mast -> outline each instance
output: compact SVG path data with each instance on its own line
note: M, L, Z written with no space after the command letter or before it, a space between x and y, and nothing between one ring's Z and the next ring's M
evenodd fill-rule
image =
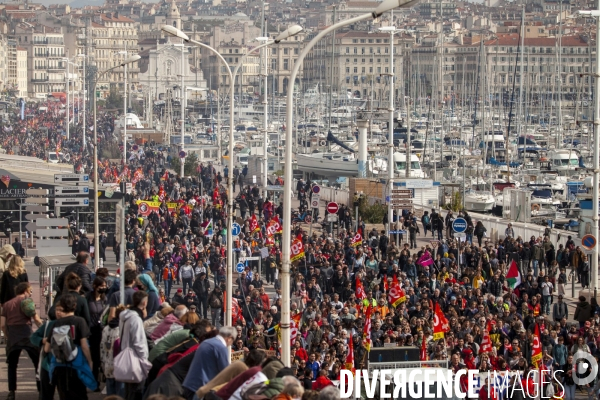
M520 137L522 133L523 119L522 121L523 103L523 79L524 81L523 72L523 65L524 43L524 37L525 5L523 5L521 20L521 26L520 33L521 39L520 44L521 48L519 65L520 67L519 78L520 76L519 89L519 117L518 121L520 121L517 127L518 131L518 137ZM524 153L525 156L525 150Z
M556 145L557 149L562 143L562 132L563 128L562 117L562 22L563 4L563 0L559 0L560 5L559 18L558 46L558 75L559 79L558 84L558 118L559 126L558 131L556 137Z
M332 114L331 116L332 110L332 94L334 78L334 74L335 52L335 29L332 33L331 56L331 69L330 73L329 92L329 115L328 120L329 118L328 128L331 132ZM336 5L333 5L333 16L332 25L335 24L336 18Z

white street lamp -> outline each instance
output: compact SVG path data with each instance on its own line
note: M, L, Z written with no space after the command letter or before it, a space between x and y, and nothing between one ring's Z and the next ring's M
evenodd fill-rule
M600 127L600 60L597 59L600 54L600 10L590 10L588 11L578 11L579 15L584 15L596 18L596 70L594 75L594 122L593 145L593 165L592 202L592 234L597 238L599 233L599 209L600 169L600 160L599 147L600 135L599 131ZM594 292L593 296L597 299L598 277L598 254L599 256L598 246L595 246L592 251L591 260L591 282Z
M291 225L292 173L292 150L293 100L293 87L297 75L305 57L318 41L331 32L339 28L370 18L378 18L384 13L398 7L407 8L417 3L419 0L384 0L373 12L360 15L334 24L324 29L311 40L298 57L291 72L287 96L286 111L285 163L284 170L283 212L282 264L282 313L280 326L281 332L282 354L281 360L285 366L289 366L291 349L290 338L290 264Z

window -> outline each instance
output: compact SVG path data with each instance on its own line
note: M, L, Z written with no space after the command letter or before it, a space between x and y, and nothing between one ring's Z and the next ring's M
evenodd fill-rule
M357 51L357 47L354 47L353 52L354 54L358 54Z
M356 67L354 67L353 72L356 73L358 72L358 68Z
M284 48L284 55L288 55L289 51L289 49L288 48Z
M364 67L362 67L362 71L360 72L365 73L366 72L366 68Z
M294 54L297 55L298 55L298 48L296 48L298 47L294 48Z
M346 54L349 54L350 52L350 48L348 47L346 47Z
M348 67L346 67L346 73L350 73L350 68Z
M288 70L289 68L289 61L288 59L284 59L283 62L284 62L283 67L284 70Z
M277 48L272 48L271 51L272 51L272 55L276 55L277 53Z

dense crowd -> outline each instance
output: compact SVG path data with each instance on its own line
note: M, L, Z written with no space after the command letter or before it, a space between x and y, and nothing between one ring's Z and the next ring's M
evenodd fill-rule
M134 152L126 168L99 160L99 177L134 182L134 192L127 198L126 243L114 243L115 257L123 245L127 260L115 275L101 265L91 266L89 238L77 237L73 244L74 262L57 278L57 294L47 322L38 320L23 262L10 244L0 250L2 329L8 342L9 400L16 399L18 357L24 349L39 368L38 381L42 399L52 399L56 390L62 399L86 399L88 390L104 390L107 395L132 399L255 399L340 398L334 387L342 369L366 369L372 349L392 345L419 348L420 361L441 368L525 373L534 368L552 377L557 369L559 381L545 384L544 394L573 400L578 386L572 367L574 354L581 350L598 359L600 352L600 309L595 299L580 298L574 313L563 300L566 285L574 279L584 288L589 286L590 263L571 239L556 248L548 231L543 237L517 238L510 224L502 240L490 241L483 223L460 211L467 223L466 241L452 238L453 213L426 212L418 216L406 211L391 225L396 234L386 235L386 227L369 227L360 219L354 222L349 207L340 207L338 231L314 230L310 236L301 222L292 224L294 245L291 288L292 340L291 365L282 365L280 329L282 301L280 274L282 239L282 203L262 193L258 187L248 184L243 169L216 171L212 165L200 165L192 177L182 179L167 172L168 158L148 145ZM261 262L253 260L234 279L233 325L224 327L226 248L233 245L235 258L260 257ZM227 243L227 196L234 196L236 218L242 230L233 243ZM598 399L598 378L578 387L591 399ZM310 193L312 183L300 180L295 187L298 199ZM225 189L228 178L238 184L233 194ZM418 236L432 237L428 245L417 245ZM105 240L100 250L104 262L108 245ZM487 390L479 390L479 398L487 399ZM236 361L229 363L228 345ZM125 287L121 304L120 279Z

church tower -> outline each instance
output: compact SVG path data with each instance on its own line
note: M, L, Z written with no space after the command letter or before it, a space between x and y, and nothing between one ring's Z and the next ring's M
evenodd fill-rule
M166 15L165 24L172 26L178 29L183 30L180 12L176 3L175 0L173 0L168 6Z

